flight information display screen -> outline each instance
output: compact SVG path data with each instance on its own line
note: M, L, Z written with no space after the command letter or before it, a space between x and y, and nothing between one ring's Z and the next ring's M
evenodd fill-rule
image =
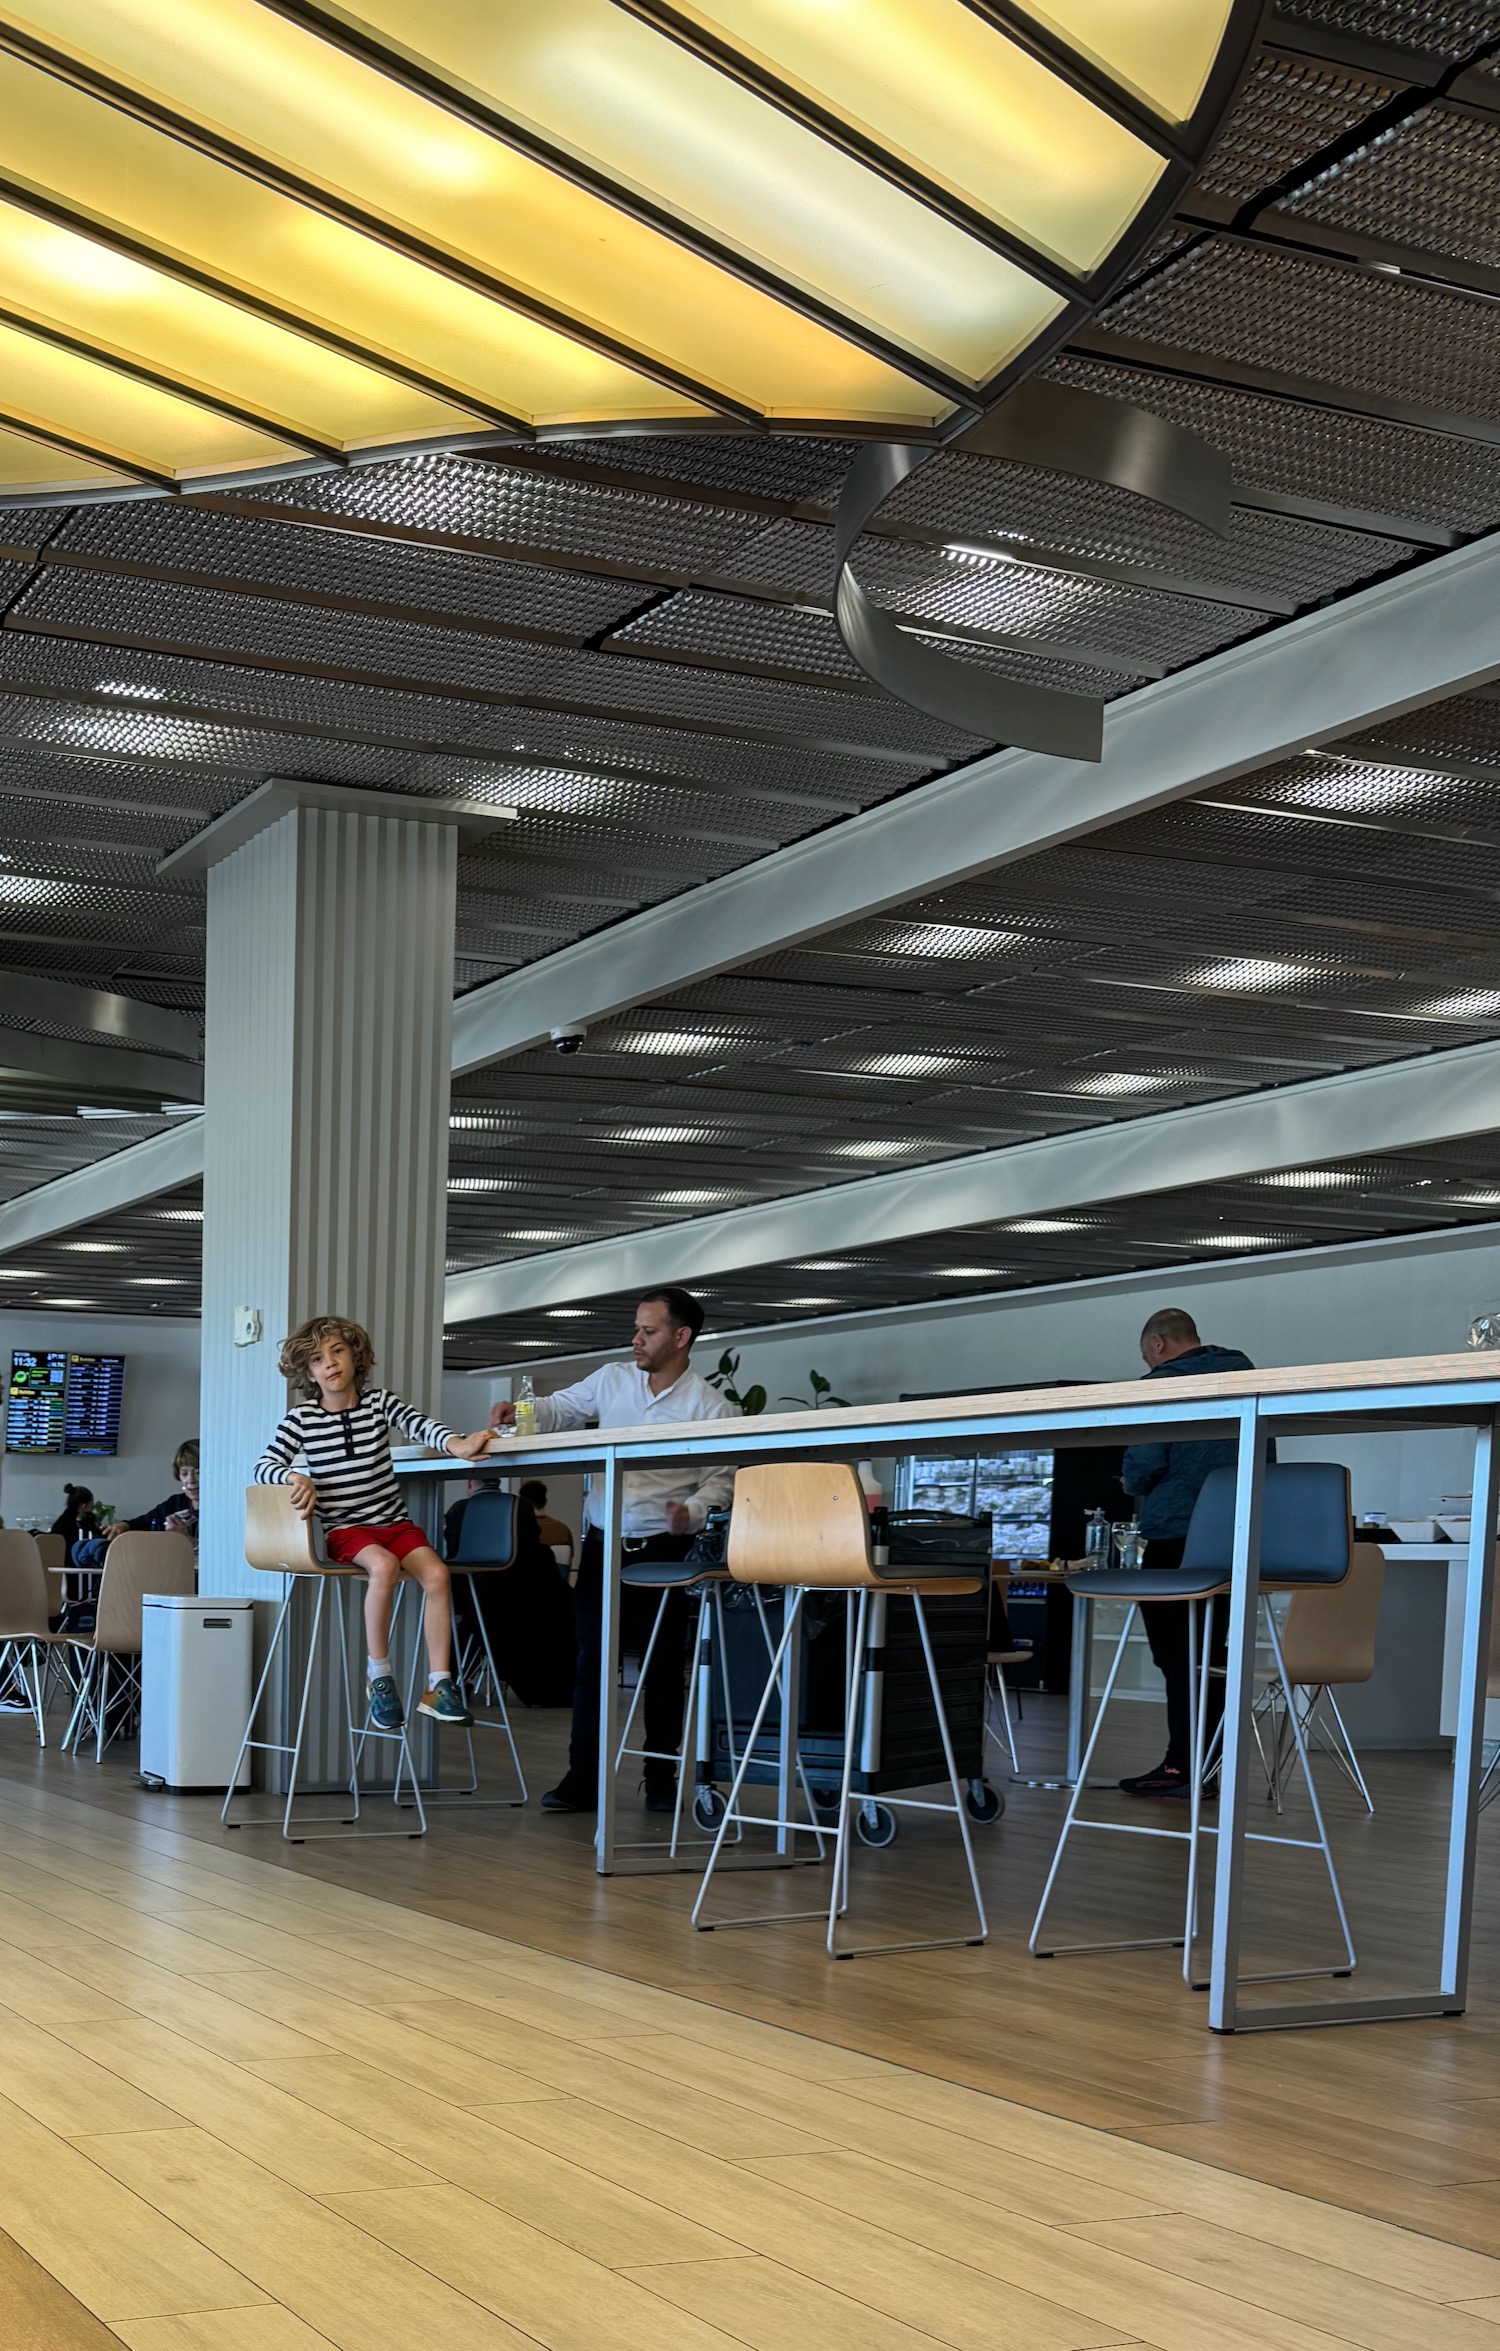
M68 1356L65 1351L16 1349L12 1352L6 1415L6 1450L25 1454L62 1451L66 1419Z
M71 1455L115 1455L118 1445L124 1370L124 1356L69 1353L67 1360L64 1414L64 1451Z
M117 1453L125 1362L124 1356L75 1353L63 1350L15 1349L12 1353L7 1398L5 1443L7 1452L108 1456Z

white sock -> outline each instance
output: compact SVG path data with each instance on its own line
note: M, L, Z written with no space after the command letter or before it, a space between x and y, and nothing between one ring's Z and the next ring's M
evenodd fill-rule
M449 1673L446 1669L442 1673L429 1671L428 1686L429 1691L437 1686L441 1681L451 1678Z
M391 1667L388 1659L377 1659L371 1656L368 1663L368 1676L370 1680L391 1675Z

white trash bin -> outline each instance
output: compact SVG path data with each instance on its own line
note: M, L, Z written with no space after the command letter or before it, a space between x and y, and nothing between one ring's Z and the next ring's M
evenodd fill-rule
M146 1594L143 1599L142 1695L140 1777L172 1789L226 1789L248 1715L252 1688L253 1603L249 1598ZM250 1759L247 1753L236 1785L249 1785Z

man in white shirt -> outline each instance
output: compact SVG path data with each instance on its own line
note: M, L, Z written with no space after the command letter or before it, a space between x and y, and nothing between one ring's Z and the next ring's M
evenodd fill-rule
M737 1410L690 1368L690 1351L704 1320L702 1304L687 1291L670 1286L642 1297L636 1310L631 1363L609 1363L575 1384L537 1400L537 1427L540 1434L590 1426L617 1428L730 1417ZM590 1487L575 1592L577 1659L569 1765L563 1780L540 1799L545 1810L571 1812L596 1810L603 1594L602 1482ZM734 1472L730 1466L697 1472L687 1466L629 1472L621 1499L624 1556L683 1559L710 1510L729 1504ZM675 1754L681 1740L687 1610L684 1595L671 1593L644 1689L645 1745L661 1756ZM626 1586L622 1593L622 1640L644 1651L659 1599L655 1592ZM657 1760L645 1764L646 1809L665 1812L674 1809L677 1773L671 1761ZM513 1423L514 1405L502 1402L491 1411L492 1426Z

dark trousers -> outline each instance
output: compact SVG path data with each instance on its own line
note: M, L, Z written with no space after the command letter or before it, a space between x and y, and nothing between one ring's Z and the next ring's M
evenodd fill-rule
M577 1642L572 1732L569 1755L569 1773L593 1782L598 1775L603 1599L603 1546L600 1531L590 1526L583 1535L574 1599ZM681 1743L684 1704L687 1603L682 1591L668 1593L666 1611L644 1683L644 1745L665 1755L675 1754ZM661 1596L656 1590L622 1586L621 1650L644 1654ZM680 1561L690 1549L693 1537L662 1534L625 1544L625 1554ZM664 1779L673 1767L666 1762L646 1765L647 1779Z
M1210 1635L1214 1665L1222 1670L1227 1656L1227 1608L1208 1603L1152 1601L1140 1607L1153 1659L1165 1680L1168 1742L1165 1761L1186 1773L1192 1762L1191 1707L1192 1700L1189 1637L1191 1614L1196 1607L1199 1643L1203 1637L1205 1615L1212 1610L1214 1620ZM1184 1548L1183 1539L1155 1539L1144 1544L1142 1566L1149 1569L1177 1569L1181 1564ZM1222 1671L1210 1677L1206 1701L1205 1754L1223 1714L1225 1686Z

